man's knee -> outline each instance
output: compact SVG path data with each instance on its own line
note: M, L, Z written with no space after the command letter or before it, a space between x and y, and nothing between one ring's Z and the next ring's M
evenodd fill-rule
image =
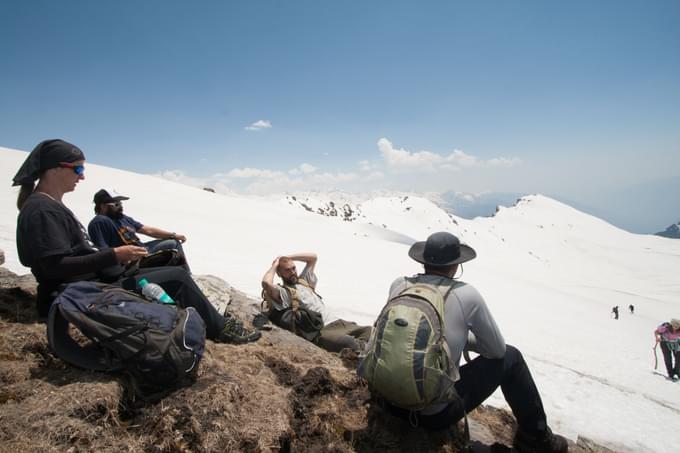
M506 345L506 352L505 354L508 359L512 359L514 361L524 361L522 354L517 348L511 345L507 344Z
M504 358L506 368L513 368L518 366L523 367L527 367L527 365L520 350L515 347L511 345L506 344L506 352Z
M183 267L177 266L168 266L161 269L163 278L170 280L176 280L185 283L189 280L192 280L189 274Z

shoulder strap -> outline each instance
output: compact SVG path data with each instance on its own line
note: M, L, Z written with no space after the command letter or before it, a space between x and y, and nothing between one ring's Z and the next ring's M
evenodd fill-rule
M323 299L322 296L317 293L314 287L310 286L312 285L304 279L302 278L298 278L298 283L310 289L319 299Z
M50 309L48 317L48 341L51 349L58 357L71 364L82 368L103 371L112 370L111 362L102 349L95 344L91 344L86 347L81 346L68 333L68 327L69 323L64 317L61 312L61 305L54 302Z
M444 326L445 308L446 300L456 285L456 281L443 276L437 284L421 282L417 281L414 283L405 278L406 286L394 299L403 295L412 295L426 300L435 310L438 316L441 325ZM424 291L429 291L438 292L441 297L441 306L438 306L429 299L421 294ZM449 286L444 293L443 291L443 286ZM449 285L447 281L448 279L452 282ZM447 283L446 285L442 283Z
M274 308L273 303L273 299L270 297L268 292L263 287L261 294L262 302L261 300L260 308L261 312L269 312ZM265 309L266 306L266 311Z
M297 311L299 307L300 303L300 301L296 288L293 286L284 285L283 288L288 291L290 297L291 303L291 307L293 311Z

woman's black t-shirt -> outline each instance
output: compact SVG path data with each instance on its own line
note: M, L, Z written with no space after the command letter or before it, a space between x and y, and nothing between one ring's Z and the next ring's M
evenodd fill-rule
M90 240L85 229L72 212L61 203L40 192L34 192L26 201L19 214L17 225L17 246L19 258L22 264L30 268L40 284L39 293L55 290L62 283L73 281L101 279L102 273L108 276L116 276L122 274L122 268L117 262L113 249L99 251Z

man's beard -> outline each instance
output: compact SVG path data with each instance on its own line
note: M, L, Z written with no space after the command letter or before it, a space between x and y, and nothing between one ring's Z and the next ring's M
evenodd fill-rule
M296 276L294 277L290 277L286 279L284 279L284 283L288 284L289 285L293 285L297 284L298 280L298 277Z
M116 209L118 210L110 211L109 211L107 215L111 218L115 220L119 220L120 219L123 217L123 210L121 209Z

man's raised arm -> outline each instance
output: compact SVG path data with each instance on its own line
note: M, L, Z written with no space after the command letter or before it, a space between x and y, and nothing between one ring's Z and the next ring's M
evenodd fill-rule
M277 257L272 263L270 268L264 275L261 282L263 289L267 294L270 297L278 302L281 302L280 293L279 289L273 282L276 271L279 264L279 257Z
M318 258L316 254L311 252L302 252L304 253L299 253L288 255L289 258L295 261L305 262L307 268L308 268L309 272L313 272Z

